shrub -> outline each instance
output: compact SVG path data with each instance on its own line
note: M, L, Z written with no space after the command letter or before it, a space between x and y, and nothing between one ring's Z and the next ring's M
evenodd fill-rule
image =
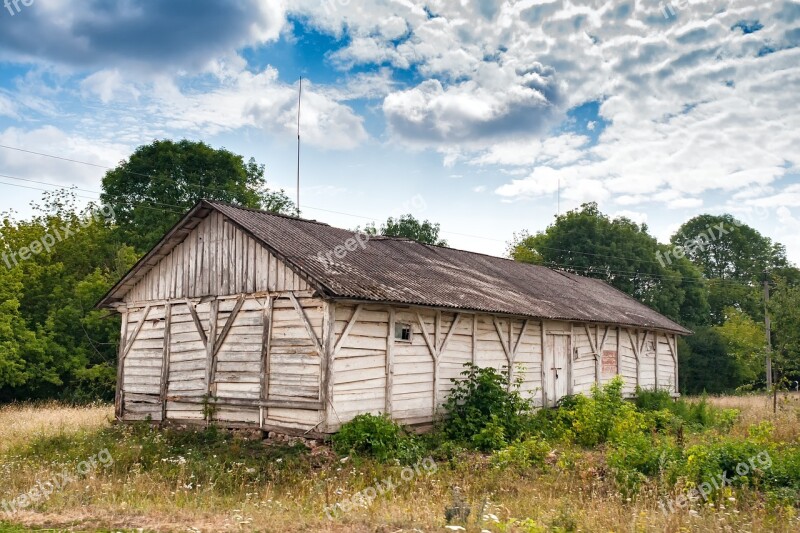
M636 393L635 404L637 408L642 411L651 411L672 410L675 401L668 390L661 389L657 390L637 388Z
M714 427L725 430L733 426L739 415L739 411L735 409L718 409L710 405L705 395L698 401L691 402L683 399L673 399L667 390L650 390L638 389L635 402L637 409L646 413L668 411L685 425L697 430ZM667 418L662 415L660 422L665 422Z
M629 496L637 492L641 485L649 478L657 478L667 491L675 484L684 464L684 459L681 449L673 442L663 437L655 437L639 432L627 432L618 436L610 450L607 456L607 463L614 473L615 480L625 496Z
M521 378L511 384L506 375L492 368L481 368L468 363L462 375L465 379L451 379L454 385L444 405L447 415L443 422L442 431L452 440L486 451L504 447L508 440L514 440L524 435L527 417L532 408L531 402L523 398L520 392Z
M593 386L591 397L576 396L574 403L574 407L566 413L571 423L574 438L577 443L587 447L592 447L607 441L619 419L633 417L636 409L622 398L623 380L617 376L604 386ZM637 421L629 423L634 426L638 426L641 422Z
M382 462L397 460L405 464L412 463L421 457L423 449L421 441L418 437L409 433L401 426L384 415L361 414L344 424L332 438L334 450L341 455L351 454L374 458Z
M545 441L536 437L532 437L524 440L515 442L505 448L495 452L492 457L491 462L493 466L504 468L509 467L524 469L544 466L547 458L552 451L552 447Z

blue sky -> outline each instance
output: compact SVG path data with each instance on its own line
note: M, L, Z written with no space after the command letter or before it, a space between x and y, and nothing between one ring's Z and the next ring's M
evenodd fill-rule
M157 138L189 138L224 147L265 164L270 185L294 195L297 80L304 78L303 114L302 207L304 216L348 228L408 212L441 223L444 237L455 247L503 256L514 232L543 230L556 215L559 184L562 211L596 200L604 212L646 223L662 242L686 219L703 212L731 212L788 247L790 258L800 262L800 47L800 2L785 1L630 2L510 0L370 0L220 1L90 0L79 9L65 0L38 0L12 13L0 6L0 144L113 167L137 146ZM0 148L0 196L0 212L15 208L23 217L42 192L13 185L47 188L18 178L98 190L103 169Z

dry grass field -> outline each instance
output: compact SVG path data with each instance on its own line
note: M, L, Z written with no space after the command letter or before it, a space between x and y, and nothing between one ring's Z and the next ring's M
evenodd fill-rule
M486 455L466 451L436 458L436 469L409 471L400 466L365 459L340 457L325 445L289 440L266 440L242 434L152 429L144 426L112 426L109 406L77 408L49 404L36 406L8 406L0 409L0 531L54 530L79 531L298 531L363 532L446 531L445 509L453 506L455 489L471 511L460 527L478 532L600 531L604 532L685 531L800 531L797 502L773 501L758 490L736 488L717 503L697 502L668 514L661 510L654 484L633 495L625 495L616 485L600 449L586 450L566 445L554 447L543 468L500 468ZM753 426L769 420L774 428L769 438L780 444L800 442L800 395L781 397L778 414L772 414L771 400L760 396L712 398L711 404L742 411L728 435L745 437ZM63 472L76 475L46 497L12 513L4 513L2 505L48 481L59 481ZM385 487L375 498L328 518L324 509L372 486ZM102 453L106 449L113 462L97 463L79 475L80 463ZM705 435L689 435L686 440L703 440Z

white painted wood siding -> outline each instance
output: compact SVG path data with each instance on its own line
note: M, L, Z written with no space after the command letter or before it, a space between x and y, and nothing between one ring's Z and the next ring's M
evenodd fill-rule
M261 292L306 291L311 288L303 279L256 241L225 219L222 214L213 211L179 244L153 267L125 296L125 302L146 302L188 297L221 296Z

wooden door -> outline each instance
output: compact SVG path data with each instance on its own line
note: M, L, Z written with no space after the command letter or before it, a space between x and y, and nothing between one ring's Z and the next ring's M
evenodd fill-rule
M559 399L565 396L569 393L570 355L571 350L570 345L570 337L566 335L547 334L544 356L544 368L545 406L555 406Z

